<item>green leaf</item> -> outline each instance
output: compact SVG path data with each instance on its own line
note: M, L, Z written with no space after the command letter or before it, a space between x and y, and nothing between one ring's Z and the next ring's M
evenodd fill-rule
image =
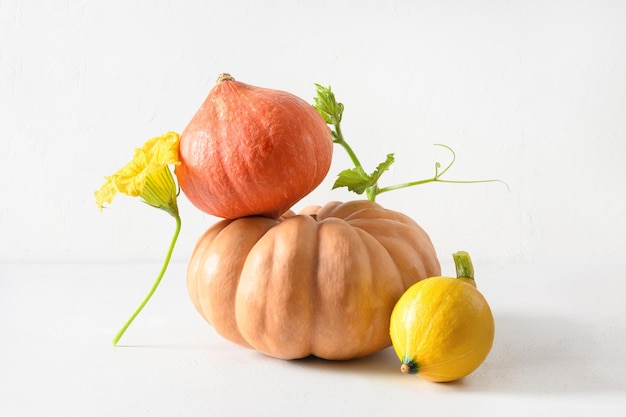
M386 156L386 160L378 165L375 171L371 174L370 175L371 180L376 184L383 173L384 172L388 170L391 165L395 162L394 154L392 153L391 153Z
M334 189L342 187L347 187L351 191L355 192L358 194L362 194L368 187L372 185L371 179L362 169L356 168L352 168L340 172L333 186L333 190Z
M319 84L315 84L317 91L317 95L314 99L315 104L313 106L324 119L327 124L336 124L341 121L343 111L344 107L342 103L338 103L330 87L325 87Z
M377 186L377 183L382 174L395 162L394 154L388 154L386 160L378 165L374 172L369 175L359 168L354 168L345 170L339 173L338 177L333 185L333 189L341 187L347 187L349 191L352 191L358 194L364 193L368 188Z

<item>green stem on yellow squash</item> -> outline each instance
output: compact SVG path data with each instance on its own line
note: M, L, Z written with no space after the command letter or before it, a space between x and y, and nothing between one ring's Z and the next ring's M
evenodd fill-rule
M116 346L118 342L128 328L149 301L159 285L167 269L181 228L181 222L180 215L174 215L176 222L176 228L163 264L158 276L157 277L150 290L136 310L117 333L113 340L113 345Z
M472 262L469 254L465 251L459 251L452 254L455 265L457 278L467 280L474 281L474 270Z

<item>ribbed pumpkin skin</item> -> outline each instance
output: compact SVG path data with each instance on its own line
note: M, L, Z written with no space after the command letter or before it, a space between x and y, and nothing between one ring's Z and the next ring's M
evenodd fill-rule
M430 239L424 230L408 217L368 201L353 201L345 203L332 202L318 209L316 214L287 215L278 219L254 217L220 221L208 229L198 241L188 267L187 284L190 297L199 313L226 339L243 346L253 348L267 355L284 359L296 359L312 355L326 359L339 360L365 356L390 346L389 321L394 305L407 288L419 280L440 274L440 266Z
M179 151L180 164L174 169L181 188L190 201L203 212L219 217L230 219L254 215L259 215L276 218L318 186L326 176L331 164L333 144L329 128L323 119L311 105L290 93L252 86L229 78L219 80L181 135Z

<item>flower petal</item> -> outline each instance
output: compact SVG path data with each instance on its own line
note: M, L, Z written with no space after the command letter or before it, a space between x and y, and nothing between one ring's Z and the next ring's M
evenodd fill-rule
M162 165L175 164L177 165L181 163L178 158L179 154L179 147L180 135L175 132L169 132L165 134L151 139L143 145L142 149L145 153L148 160L155 165L162 164Z
M102 210L104 203L111 203L114 195L118 192L134 197L139 196L149 200L149 204L159 207L172 205L176 207L175 201L177 190L172 178L157 188L163 187L167 191L154 200L151 189L144 197L144 190L149 177L153 183L158 184L165 168L169 171L168 164L180 164L178 157L178 151L180 135L175 132L169 132L163 135L147 140L142 147L135 150L133 159L111 176L106 178L106 182L100 190L96 191L96 202ZM173 195L173 203L169 196Z
M145 182L145 178L147 177L149 168L149 163L143 150L137 149L132 160L116 172L112 177L115 184L119 191L120 192L129 196L138 196L142 193Z
M105 177L105 182L100 189L94 192L96 203L101 211L104 207L104 203L109 204L113 201L114 196L117 194L118 190L113 181L111 177Z

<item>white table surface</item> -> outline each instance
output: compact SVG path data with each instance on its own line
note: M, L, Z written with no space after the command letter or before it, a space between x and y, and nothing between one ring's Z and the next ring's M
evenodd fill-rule
M492 351L481 367L463 380L445 384L428 382L399 372L399 362L390 348L367 358L344 362L330 362L313 358L295 361L277 360L234 345L218 336L199 316L188 299L185 286L185 264L173 263L153 298L115 349L110 340L146 293L161 265L157 264L126 264L0 265L0 416L390 416L514 415L626 416L626 265L483 265L475 260L479 287L490 302L496 321L496 337ZM444 273L453 274L452 265L443 263Z

